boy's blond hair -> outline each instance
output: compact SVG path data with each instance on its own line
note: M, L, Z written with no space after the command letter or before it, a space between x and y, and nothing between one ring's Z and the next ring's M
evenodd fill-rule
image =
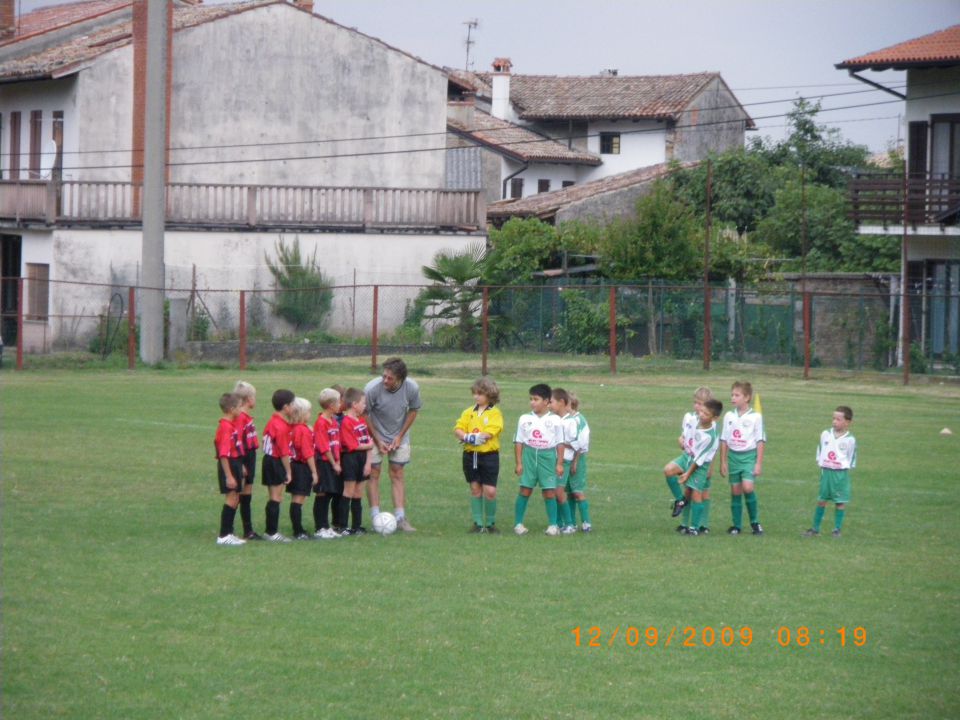
M713 399L713 394L710 388L705 386L699 386L695 391L693 396L695 401L703 403L707 400Z
M244 401L256 396L256 388L251 384L242 380L238 380L234 386L233 393L239 396Z
M572 411L577 412L579 411L580 402L577 394L572 391L568 391L569 398L570 402L570 407Z
M310 401L305 398L300 397L296 397L292 404L292 410L291 414L293 422L298 424L308 422L311 414L312 408Z
M731 391L736 389L740 390L743 395L748 399L752 399L753 395L753 391L752 384L747 381L735 381L731 387Z
M475 381L471 387L471 393L476 394L483 394L491 405L495 405L499 402L500 390L496 382L490 377L484 376Z
M318 403L321 409L325 409L335 404L337 409L339 409L341 394L337 389L331 388L324 388L319 394L318 399Z

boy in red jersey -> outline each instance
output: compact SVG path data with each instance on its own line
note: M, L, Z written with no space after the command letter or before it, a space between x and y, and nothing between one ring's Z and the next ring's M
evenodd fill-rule
M362 526L362 505L361 500L364 481L370 476L370 460L368 451L374 446L363 414L366 408L366 399L363 391L356 388L348 388L344 396L346 408L341 427L341 462L343 485L343 499L338 508L337 526L344 528L343 535L363 535L367 531ZM349 508L352 521L347 529L347 512Z
M313 512L316 531L314 537L320 539L332 539L340 536L330 527L329 520L330 501L343 494L340 459L340 428L336 415L339 410L341 399L340 392L331 388L326 388L320 392L318 400L321 409L313 428L315 449L319 479L314 489L315 493Z
M255 480L256 468L256 452L259 447L259 441L253 418L250 414L256 407L256 390L254 386L241 380L237 382L233 391L241 400L240 410L237 420L237 428L241 449L241 454L243 467L242 488L239 499L240 503L239 507L245 540L260 540L264 539L253 530L251 510L252 494Z
M289 539L278 532L280 506L284 488L292 480L290 456L290 429L288 419L291 405L295 397L291 390L281 389L273 393L272 402L275 412L268 422L263 434L263 449L264 453L261 469L261 483L268 488L269 498L265 508L266 520L266 539L273 542L289 542Z
M219 405L223 414L219 422L214 441L220 492L224 497L224 503L221 510L220 531L217 540L217 545L240 546L246 542L236 537L233 532L236 510L239 503L239 495L242 473L242 464L236 426L236 421L240 411L241 400L236 394L224 393L220 398Z
M302 507L312 488L318 481L315 459L314 440L313 432L308 425L311 413L311 404L304 398L296 397L291 405L290 415L291 431L291 470L292 480L287 486L287 492L291 494L292 499L289 510L294 540L309 540L313 537L305 532L302 522Z

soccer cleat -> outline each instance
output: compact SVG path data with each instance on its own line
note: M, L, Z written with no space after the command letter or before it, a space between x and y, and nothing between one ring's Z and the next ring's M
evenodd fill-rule
M685 499L680 499L674 501L671 514L671 517L676 517L680 515L687 503Z
M564 535L571 535L577 532L576 526L569 525L562 528L560 532Z
M752 533L753 535L758 536L763 535L764 531L762 527L759 523L751 523Z
M697 528L692 527L688 527L690 528L687 528L685 534L689 536L698 536L700 533Z
M350 532L352 536L361 536L367 534L367 529L361 526L356 528L351 528Z
M397 528L402 531L409 533L416 532L416 530L409 522L405 517L397 519Z
M832 532L832 537L838 538L841 537L841 532L839 528L835 528Z
M314 537L304 532L295 534L292 539L299 541L308 541L313 539Z
M517 523L514 528L514 533L521 536L528 534L529 530L521 523Z
M484 532L484 528L479 525L474 523L468 531L469 534L479 534Z
M728 530L728 534L733 535L738 535L741 533L741 529L735 526L731 526Z
M274 534L265 536L265 540L270 542L279 543L288 543L292 541L287 537L279 533Z
M686 526L685 526L681 524L676 527L676 532L680 534L684 534L686 530Z
M584 533L590 533L592 530L592 525L589 523L584 522L586 523L582 523L581 527L581 531Z
M545 534L549 536L560 536L560 531L557 525L550 525L545 529Z
M339 534L329 528L323 528L316 532L314 537L325 540L338 538Z
M260 535L253 531L245 534L243 539L246 541L262 541L265 539Z
M489 534L499 534L502 532L494 525L490 525L486 527L485 526L484 531Z
M224 536L217 538L217 545L234 546L240 546L245 544L245 541L239 538L233 534L229 534Z
M804 537L818 537L820 534L820 532L811 528L807 530L801 535Z
M321 529L317 529L313 535L313 538L318 540L320 539L324 539L323 530Z
M700 526L698 529L699 534L701 535L705 535L710 533L710 531L708 527L704 526Z

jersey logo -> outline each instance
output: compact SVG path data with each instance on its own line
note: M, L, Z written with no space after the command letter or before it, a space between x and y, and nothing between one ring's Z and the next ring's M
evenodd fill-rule
M837 459L837 455L835 451L830 451L828 454L828 459L832 461L836 461Z
M543 438L542 434L539 429L535 429L532 433L532 437L539 439Z
M732 434L734 438L739 439L742 437L741 433L739 429L734 429L736 430L733 430Z

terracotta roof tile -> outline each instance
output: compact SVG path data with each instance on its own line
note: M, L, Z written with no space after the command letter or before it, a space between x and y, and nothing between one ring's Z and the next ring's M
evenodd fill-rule
M131 0L84 0L80 2L75 2L39 8L18 17L16 27L16 33L12 40L15 41L25 36L44 32L111 12L132 5Z
M601 158L590 153L571 149L562 143L523 127L495 117L478 109L474 112L474 120L471 127L455 119L448 119L448 127L460 135L468 137L481 144L525 162L534 161L594 165L601 165Z
M897 68L960 64L960 24L932 33L835 64L838 69L872 69L877 70Z

